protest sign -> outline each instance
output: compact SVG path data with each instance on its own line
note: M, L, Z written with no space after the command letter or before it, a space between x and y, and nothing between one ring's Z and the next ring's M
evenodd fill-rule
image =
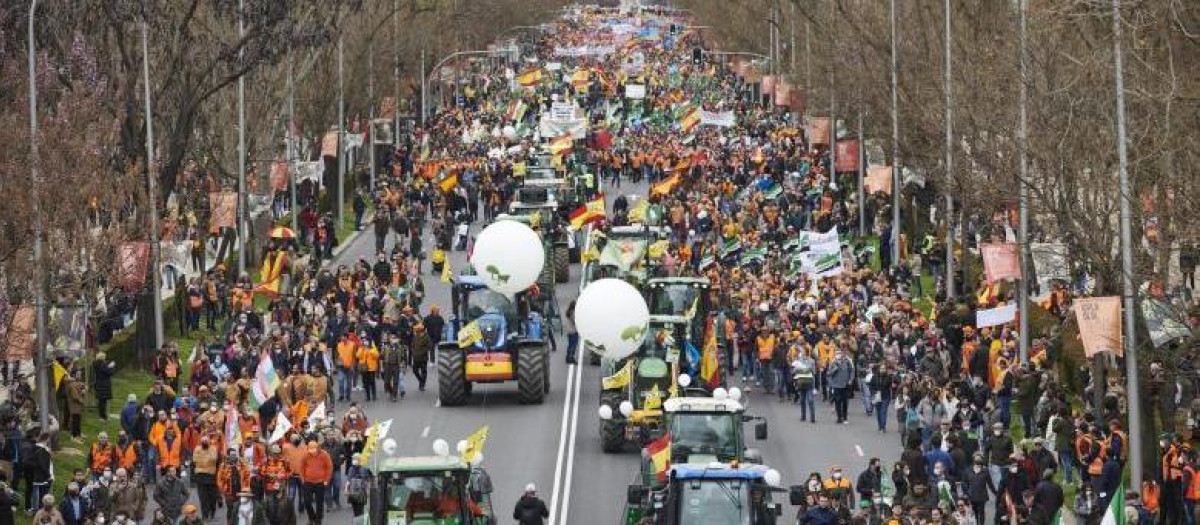
M1187 323L1187 316L1184 310L1165 300L1143 294L1140 298L1142 311L1147 327L1151 341L1156 348L1176 339L1189 337L1192 333Z
M230 191L224 191L220 192L214 192L209 194L210 211L210 229L215 230L222 228L230 228L235 226L237 215L237 193Z
M810 119L808 127L808 135L811 144L818 145L827 145L830 143L831 123L829 117L814 117Z
M1123 355L1121 312L1121 300L1117 295L1108 297L1087 297L1075 299L1074 310L1086 356L1090 358L1098 353L1108 351L1113 352L1119 356Z
M870 166L867 170L864 180L864 189L866 193L871 194L878 192L882 192L890 195L892 191L893 181L892 166Z
M150 244L145 242L126 242L118 246L117 254L118 264L118 283L128 292L133 292L142 286L145 282L150 253Z
M720 127L731 127L736 125L736 117L735 112L731 110L720 112L712 112L702 110L700 113L700 125L712 125Z
M1052 281L1061 281L1067 283L1071 282L1066 256L1066 246L1062 243L1031 243L1030 250L1039 289L1042 294L1050 293L1050 285Z
M983 261L986 278L989 282L996 282L1008 280L1020 280L1022 276L1018 252L1016 243L982 243L979 248Z
M982 328L999 325L1011 322L1016 319L1017 307L1016 302L994 308L976 311L976 328Z
M325 157L336 157L338 154L338 133L335 131L330 131L325 134L322 140L321 149L321 155Z
M646 94L646 89L645 85L639 84L627 84L625 87L625 97L631 99L644 99Z

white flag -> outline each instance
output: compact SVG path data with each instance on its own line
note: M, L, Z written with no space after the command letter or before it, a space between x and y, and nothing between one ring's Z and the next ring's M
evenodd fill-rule
M277 416L274 430L271 435L268 441L268 444L275 443L284 437L288 431L292 428L292 424L285 415L281 411Z
M309 415L308 420L311 428L315 428L327 417L326 412L326 405L323 400L312 413Z

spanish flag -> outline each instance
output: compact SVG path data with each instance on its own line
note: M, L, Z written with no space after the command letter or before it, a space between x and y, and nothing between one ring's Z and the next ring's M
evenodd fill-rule
M528 88L537 86L542 83L543 73L540 68L536 68L524 72L517 77L517 82L522 86Z
M548 145L548 149L552 155L563 155L571 151L573 147L574 138L570 134L565 134L550 141Z
M596 197L574 210L569 217L571 230L580 230L586 225L606 218L606 211L603 193L599 193Z
M660 182L652 186L650 192L650 196L661 195L665 195L670 194L679 183L681 178L679 173L675 173L675 174Z
M701 122L701 111L699 107L691 106L682 115L680 122L681 131L686 134L691 133L694 128Z
M660 482L665 481L670 465L671 437L669 433L667 433L647 445L644 450L644 454L652 464L657 478Z
M716 388L720 382L720 371L718 355L718 347L714 324L714 319L710 318L707 322L706 331L706 337L702 354L700 366L700 378L707 384L709 388Z
M452 172L445 175L438 183L438 187L444 193L448 193L454 189L458 184L458 177L457 173Z

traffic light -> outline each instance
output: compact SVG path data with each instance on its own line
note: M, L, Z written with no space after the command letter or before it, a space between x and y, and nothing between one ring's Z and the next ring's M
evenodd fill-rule
M692 51L692 63L697 66L701 65L703 61L703 50L699 47L695 47Z

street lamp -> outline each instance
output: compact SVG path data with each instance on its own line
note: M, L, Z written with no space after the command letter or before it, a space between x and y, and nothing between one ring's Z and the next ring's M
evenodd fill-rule
M37 0L31 0L28 18L28 43L30 146L30 170L32 183L34 226L34 261L36 278L34 284L35 306L36 342L33 350L36 369L36 388L38 393L39 421L40 426L44 431L49 425L49 370L45 358L47 338L45 303L45 283L43 245L44 229L40 197L41 176L38 170L39 156L37 133L38 129L37 118L36 53L34 28Z
M463 56L495 55L499 51L489 50L468 50L455 52L445 57L434 65L430 72L436 72L447 62L455 58ZM425 73L426 70L422 66L421 93L421 114L422 122L426 120L427 110L426 94L428 90L428 77Z

